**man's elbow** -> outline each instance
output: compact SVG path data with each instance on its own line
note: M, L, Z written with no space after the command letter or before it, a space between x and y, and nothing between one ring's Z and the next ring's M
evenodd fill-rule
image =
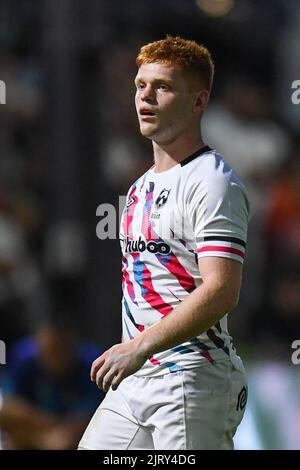
M240 294L239 290L232 290L225 292L223 298L223 310L227 312L229 312L236 308L239 302Z
M223 279L219 282L215 282L211 283L213 295L216 303L219 307L220 312L229 312L233 310L237 306L239 302L240 292L240 286L231 284L227 282L225 283Z

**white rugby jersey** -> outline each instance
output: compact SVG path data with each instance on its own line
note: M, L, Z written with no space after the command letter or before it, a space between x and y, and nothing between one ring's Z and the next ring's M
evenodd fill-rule
M191 292L202 283L198 265L198 257L215 256L230 258L243 263L245 252L249 211L249 205L244 186L228 163L217 153L206 146L170 169L160 173L155 173L155 167L151 168L130 187L121 221L120 238L123 260L123 282L122 317L123 341L128 341L150 326L172 313L173 309ZM229 356L233 362L237 358L227 327L227 311L219 322L204 333L168 350L159 353L150 358L135 375L154 376L182 369L197 367L203 363L213 363Z

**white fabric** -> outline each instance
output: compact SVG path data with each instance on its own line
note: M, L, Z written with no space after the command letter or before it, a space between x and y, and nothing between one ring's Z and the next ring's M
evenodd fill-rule
M243 416L246 404L239 399L239 395L246 386L244 371L235 369L229 360L216 365L209 365L189 370L182 370L157 377L143 377L129 376L120 385L116 391L109 391L94 415L79 444L79 448L94 450L139 450L144 449L177 450L181 449L192 450L202 450L207 449L224 450L233 448L233 436Z
M193 155L185 161L162 173L155 173L154 168L145 173L129 190L121 224L120 237L123 256L123 295L122 308L124 341L128 341L167 315L193 290L200 285L202 281L198 265L198 258L206 256L220 256L243 262L245 250L249 212L249 205L244 186L228 163L217 153L206 147ZM212 362L235 356L231 338L227 330L226 314L219 323L208 331L177 347L157 354L147 362L135 375L142 376L157 376L185 368L198 367L200 363Z

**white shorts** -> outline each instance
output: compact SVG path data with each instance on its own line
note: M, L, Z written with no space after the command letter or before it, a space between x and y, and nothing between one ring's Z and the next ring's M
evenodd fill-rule
M244 414L247 397L247 388L245 374L242 368L238 371L233 367L230 361L226 361L171 373L156 377L140 377L130 376L123 380L115 392L110 389L92 418L79 444L79 448L94 450L138 450L145 449L176 450L233 449L233 436Z

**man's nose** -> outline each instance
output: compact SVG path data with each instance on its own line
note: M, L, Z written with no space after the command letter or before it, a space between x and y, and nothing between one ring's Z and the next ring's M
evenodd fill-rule
M155 92L151 85L147 85L143 90L141 96L142 101L146 101L150 100L151 101L155 100Z

